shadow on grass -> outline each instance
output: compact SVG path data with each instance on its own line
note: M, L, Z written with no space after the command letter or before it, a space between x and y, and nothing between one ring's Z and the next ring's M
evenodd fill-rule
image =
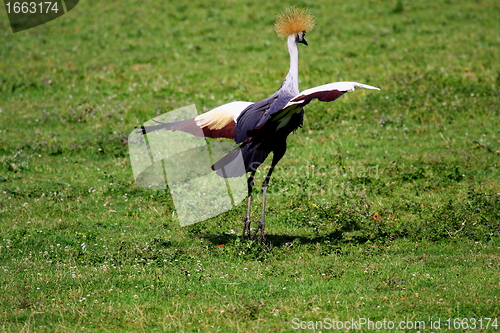
M288 246L291 244L295 244L299 245L325 243L323 242L328 241L335 243L338 242L342 242L342 232L333 232L333 233L317 236L308 237L306 236L293 235L279 234L280 235L267 234L263 245L280 248ZM198 236L208 241L217 246L224 244L231 244L241 239L241 234L234 234L225 233L221 234L206 234ZM357 244L363 244L368 240L361 239L354 242ZM257 243L257 239L252 239L250 240L246 239L241 242L253 242ZM353 241L349 241L349 243L353 243Z

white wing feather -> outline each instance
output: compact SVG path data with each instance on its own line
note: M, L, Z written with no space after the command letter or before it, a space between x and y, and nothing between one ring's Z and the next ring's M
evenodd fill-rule
M361 88L376 90L380 90L379 88L372 86L356 82L346 81L341 82L336 82L310 88L305 90L300 93L289 102L286 107L290 105L302 103L308 99L312 95L323 92L331 92L335 91L344 92L350 92L354 91L356 87Z

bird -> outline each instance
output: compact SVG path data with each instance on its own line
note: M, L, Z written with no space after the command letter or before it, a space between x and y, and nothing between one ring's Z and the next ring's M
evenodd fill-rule
M238 146L215 163L210 168L223 178L241 177L248 173L247 186L247 211L244 220L242 238L254 239L259 232L259 240L262 244L265 240L265 223L266 197L271 177L276 166L286 153L288 135L302 126L304 117L304 107L315 99L325 102L334 101L345 93L353 91L357 88L380 90L379 88L356 82L333 82L299 92L298 65L299 44L308 45L304 35L315 26L315 17L304 8L290 7L281 12L276 19L274 27L278 38L286 39L290 59L289 70L281 86L271 96L256 102L235 101L223 105L190 119L169 123L160 123L148 127L141 126L142 135L160 130L182 131L197 136L211 138L226 138L234 141ZM262 184L262 203L259 220L255 221L257 225L252 235L251 229L252 195L256 171L272 152L273 153L271 165Z

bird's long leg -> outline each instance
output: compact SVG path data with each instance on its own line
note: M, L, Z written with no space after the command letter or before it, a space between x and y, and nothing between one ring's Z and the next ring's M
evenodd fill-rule
M252 196L252 192L256 170L253 170L248 179L248 193L247 210L247 214L245 219L244 220L244 227L242 235L242 239L244 239L246 235L250 238L251 234L250 235L251 215L251 208Z
M265 214L266 200L268 185L274 168L274 164L270 169L263 184L262 188L263 188L262 206L261 215L261 219L256 223L259 223L254 235L254 238L259 230L260 230L260 242L263 242L265 239L264 233L265 225Z
M273 158L271 166L262 186L263 192L261 218L259 221L255 221L259 224L255 232L254 238L260 229L260 242L262 243L265 239L264 233L265 227L265 213L266 201L267 191L269 184L270 179L275 167L280 160L284 155L286 151L286 142L283 142L283 144L280 148L282 149L275 149L273 153Z

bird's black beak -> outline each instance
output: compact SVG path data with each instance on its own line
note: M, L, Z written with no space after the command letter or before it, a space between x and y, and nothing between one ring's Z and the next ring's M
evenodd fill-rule
M299 43L301 43L307 46L308 44L305 38L301 38L303 39L299 40Z

